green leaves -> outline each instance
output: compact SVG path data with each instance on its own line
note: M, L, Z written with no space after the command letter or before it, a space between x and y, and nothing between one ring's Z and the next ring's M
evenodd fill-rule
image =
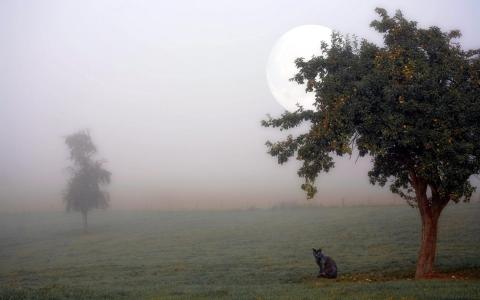
M300 84L306 84L306 91L316 93L315 111L305 111L301 109L293 113L286 112L278 118L269 118L262 122L262 126L279 128L285 130L296 127L305 122L310 125L308 132L298 137L288 136L286 140L274 143L268 142L269 153L283 163L293 156L304 163L297 173L306 179L302 188L310 199L315 194L314 181L320 172L327 172L334 166L332 155L350 154L353 147L357 147L361 156L369 154L375 163L369 175L371 183L383 185L390 183L391 191L403 197L413 205L415 198L412 193L412 175L421 179L440 197L454 201L469 200L474 189L469 182L470 176L480 172L480 67L479 50L462 50L459 44L451 40L460 36L458 29L445 34L437 27L417 28L417 23L406 19L399 11L391 18L384 9L376 8L380 18L370 25L383 35L385 44L379 47L365 40L359 43L337 33L333 33L331 46L322 45L322 55L306 61L300 58L296 62L298 73L291 79Z

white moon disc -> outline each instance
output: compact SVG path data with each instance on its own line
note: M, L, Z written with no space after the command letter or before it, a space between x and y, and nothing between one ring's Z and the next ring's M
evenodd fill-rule
M300 56L308 60L313 56L317 56L321 55L321 42L323 41L330 45L332 30L328 27L317 25L303 25L292 29L281 36L273 47L268 60L266 69L268 85L275 99L287 110L292 112L298 109L297 103L305 109L314 109L314 93L305 93L305 86L289 81L298 71L295 65L294 60Z

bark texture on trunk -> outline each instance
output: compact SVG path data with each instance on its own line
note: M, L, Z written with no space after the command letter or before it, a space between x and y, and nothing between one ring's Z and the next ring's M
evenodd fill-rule
M436 249L439 215L434 215L427 214L422 217L422 228L421 247L419 253L415 277L418 278L423 278L427 277L433 273L436 254Z
M423 179L419 178L412 174L411 177L413 186L415 190L417 203L421 218L422 224L421 246L419 251L416 269L415 278L420 279L428 277L434 272L434 266L436 255L436 249L438 233L438 223L442 211L450 199L440 197L440 196L435 186L427 184ZM427 189L429 186L431 190L431 197L427 197Z

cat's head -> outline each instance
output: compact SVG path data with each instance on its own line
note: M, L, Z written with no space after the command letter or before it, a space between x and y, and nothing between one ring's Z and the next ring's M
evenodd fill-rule
M313 256L316 257L321 257L323 256L322 251L319 247L319 249L312 248L313 252Z

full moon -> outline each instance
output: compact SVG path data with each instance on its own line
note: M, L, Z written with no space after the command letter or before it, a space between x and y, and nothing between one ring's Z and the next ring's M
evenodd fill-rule
M297 104L301 105L305 109L314 109L314 93L305 93L305 86L288 80L298 72L294 62L296 58L302 57L308 60L313 56L317 56L321 55L321 42L323 41L330 45L330 40L332 32L330 28L319 25L303 25L292 29L281 36L275 44L270 54L267 64L266 72L268 85L275 99L287 110L292 112L298 109Z

